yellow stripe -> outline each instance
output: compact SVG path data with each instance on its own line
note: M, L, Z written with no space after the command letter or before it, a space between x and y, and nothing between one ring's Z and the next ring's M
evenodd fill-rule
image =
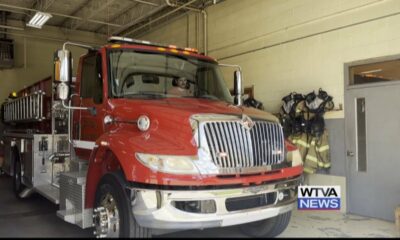
M304 147L310 147L310 145L308 144L306 144L308 143L302 140L297 140L296 143Z
M327 150L329 150L329 145L327 145L320 147L316 147L316 150L319 152L323 152Z
M306 158L306 160L308 160L318 163L318 159L317 158L313 156L307 155Z
M332 165L330 163L326 163L318 162L318 166L321 167L328 168Z
M303 171L307 173L315 173L315 170L308 168L304 168Z

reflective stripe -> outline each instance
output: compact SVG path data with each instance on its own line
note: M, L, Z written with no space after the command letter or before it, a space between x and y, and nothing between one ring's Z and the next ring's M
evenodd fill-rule
M316 157L309 155L307 155L306 158L306 160L308 160L318 163L318 159Z
M315 173L315 170L310 168L305 167L303 170L304 172L309 173Z
M308 143L302 140L294 140L293 143L296 143L304 147L310 147L310 145L308 144L306 144Z
M326 163L318 162L318 166L321 167L328 168L332 165L330 163Z
M327 145L320 147L316 147L316 150L319 152L323 152L327 150L329 150L329 145Z
M95 147L95 142L87 141L74 140L73 143L74 143L74 147L82 149L93 150Z

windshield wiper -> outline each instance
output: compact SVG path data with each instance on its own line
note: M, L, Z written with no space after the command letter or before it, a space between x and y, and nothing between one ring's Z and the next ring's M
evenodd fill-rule
M219 100L219 98L215 96L211 95L202 95L198 96L185 96L182 98L193 98L206 99L215 100Z

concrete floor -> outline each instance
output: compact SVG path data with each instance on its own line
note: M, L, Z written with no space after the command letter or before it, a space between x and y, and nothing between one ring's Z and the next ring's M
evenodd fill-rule
M13 194L11 188L11 178L0 175L0 237L92 237L92 229L83 230L78 227L63 221L56 216L57 206L51 203L47 200L39 195L35 194L28 199L21 200L17 200ZM324 212L294 211L290 224L285 232L278 237L367 237L371 238L378 237L400 237L399 231L396 228L394 223L363 217L352 215L345 215L335 212ZM223 228L180 232L159 236L162 237L176 237L180 238L189 237L246 237L239 231L238 227Z

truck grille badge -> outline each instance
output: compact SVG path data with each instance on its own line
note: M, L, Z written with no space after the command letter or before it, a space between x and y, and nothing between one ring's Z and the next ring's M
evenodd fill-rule
M243 114L241 123L246 130L251 130L254 126L255 124L250 117L244 114Z

